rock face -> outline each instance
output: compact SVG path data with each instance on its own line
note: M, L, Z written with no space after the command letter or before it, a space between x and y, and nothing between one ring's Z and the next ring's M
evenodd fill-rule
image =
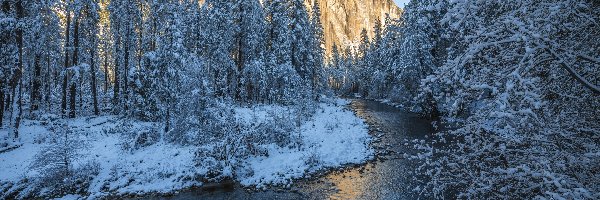
M390 18L395 19L401 15L401 9L391 0L306 0L307 6L311 9L315 2L318 2L321 12L321 20L324 29L326 48L329 56L332 46L336 45L340 48L345 48L349 46L356 46L359 41L360 35L363 28L368 31L369 38L373 39L374 33L375 20L379 20L384 26L386 17L389 13Z

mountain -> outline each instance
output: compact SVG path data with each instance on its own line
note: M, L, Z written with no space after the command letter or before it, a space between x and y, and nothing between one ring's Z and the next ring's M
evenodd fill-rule
M334 44L341 48L345 48L349 46L356 46L359 41L360 34L363 28L368 31L369 38L373 39L375 21L378 20L385 26L385 19L388 14L393 19L398 18L402 12L400 8L391 0L306 0L307 7L310 9L314 3L318 2L321 13L321 21L323 25L325 36L325 40L327 52L330 52L331 48Z

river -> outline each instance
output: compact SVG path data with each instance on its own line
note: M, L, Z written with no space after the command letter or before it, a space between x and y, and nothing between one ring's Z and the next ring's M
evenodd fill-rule
M149 199L171 199L175 200L196 199L409 199L424 198L419 194L412 192L414 188L423 184L415 180L412 173L418 164L413 160L406 159L404 154L412 154L416 152L412 147L410 141L414 139L422 139L434 132L430 122L412 113L381 103L368 100L356 99L351 102L350 107L357 115L365 120L370 127L370 131L377 139L372 145L378 153L377 159L366 164L332 171L316 177L297 181L290 189L276 188L258 191L243 188L234 183L216 185L212 187L205 187L181 192L173 196L163 197L155 197Z

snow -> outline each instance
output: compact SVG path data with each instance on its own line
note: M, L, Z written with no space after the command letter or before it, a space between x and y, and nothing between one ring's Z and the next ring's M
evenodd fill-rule
M26 144L14 150L1 154L0 159L0 168L2 171L0 174L0 180L4 181L8 181L15 182L19 180L27 174L26 169L30 166L28 166L36 152L40 150L40 145L32 144Z
M152 192L164 193L196 185L201 185L201 183L187 182L182 182L181 179L191 174L195 171L193 160L194 156L194 152L192 147L184 147L161 143L150 146L128 154L119 149L119 142L114 137L103 141L97 142L91 150L88 156L101 165L99 175L95 178L90 187L90 193L101 193L102 186L106 184L110 190L114 190L118 194L132 194Z
M21 146L13 150L9 150L0 154L0 183L7 181L15 182L26 176L28 172L26 169L29 168L29 164L35 155L43 145L36 143L36 138L42 137L40 133L46 132L45 128L34 122L29 120L23 120L23 125L20 130L20 138L16 141L12 141L12 139L8 139L10 134L12 137L12 129L4 129L0 130L0 141L5 138L10 143L8 147Z
M273 111L282 112L292 112L291 108L283 107L285 106L269 105L257 105L259 106L245 107L239 107L235 109L236 117L237 119L243 121L241 122L249 123L256 122L258 123L265 122L269 112L275 112Z
M254 185L261 187L272 184L288 184L292 179L301 178L308 172L313 172L324 169L342 166L348 164L359 164L373 158L374 152L368 145L371 139L366 126L362 120L354 116L352 112L341 107L322 105L322 112L318 112L312 121L303 125L301 134L304 142L302 150L283 148L273 145L269 147L269 157L253 157L249 159L250 168L254 172L252 176L244 177L239 181L245 186ZM349 102L338 100L338 104L346 105Z
M53 199L56 200L75 200L82 199L84 198L80 195L69 194L62 197Z
M201 186L208 172L207 166L197 166L196 152L201 148L208 149L215 148L209 145L200 147L171 144L162 140L152 145L133 150L125 148L122 142L126 140L121 132L124 118L117 116L100 116L102 117L80 118L65 121L69 128L81 138L83 147L73 164L75 169L91 164L97 167L97 173L86 190L91 196L68 195L59 199L100 198L110 195L137 195L151 193L169 193L194 186ZM271 185L286 185L297 179L318 171L353 164L363 163L373 158L373 150L369 147L370 137L365 123L345 106L350 102L339 99L330 104L322 103L314 116L300 127L301 144L299 148L282 147L274 144L263 145L268 152L268 156L251 156L241 161L243 164L241 168L234 169L226 167L220 172L225 175L229 174L245 186L262 188ZM16 184L25 179L35 180L40 174L30 168L36 154L43 149L46 135L53 134L43 126L41 121L29 121L25 120L21 129L20 147L0 154L0 191L8 191L10 183ZM249 108L235 108L237 118L246 123L266 120L269 112L291 112L287 106L260 105ZM134 121L128 121L128 131L144 130L149 128L154 124ZM0 139L8 140L9 130L2 129ZM246 170L252 173L239 173ZM5 195L0 192L0 197Z

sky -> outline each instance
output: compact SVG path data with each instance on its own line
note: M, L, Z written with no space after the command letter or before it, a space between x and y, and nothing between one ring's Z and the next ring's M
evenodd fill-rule
M394 0L395 3L401 8L402 8L405 6L403 5L407 3L411 0Z

